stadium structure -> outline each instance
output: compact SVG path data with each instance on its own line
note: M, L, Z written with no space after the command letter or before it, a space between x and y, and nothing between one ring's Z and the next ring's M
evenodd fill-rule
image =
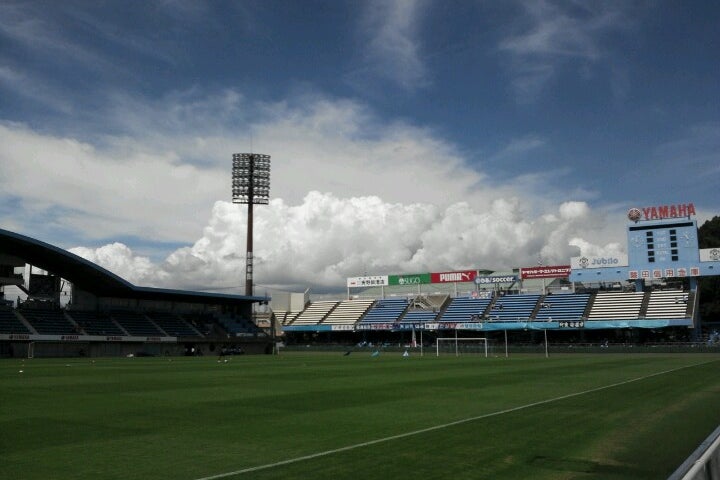
M471 270L354 277L347 279L347 295L345 299L308 302L306 298L273 299L273 309L290 342L322 338L328 341L348 341L359 336L363 341L416 343L418 331L430 339L448 335L475 337L481 332L490 338L510 334L516 343L537 341L538 333L552 332L554 341L571 343L701 341L698 282L704 277L720 273L720 249L698 249L698 232L694 204L632 208L628 213L627 236L628 246L626 255L595 257L573 257L567 265L518 267L507 271Z
M477 269L411 274L382 274L348 278L343 298L311 300L309 291L301 293L277 292L271 298L164 289L135 286L104 269L66 251L16 233L0 230L0 285L23 288L28 299L14 301L3 294L0 310L0 356L40 356L219 353L225 350L269 353L275 351L277 333L285 344L328 343L386 343L415 346L442 337L508 339L516 343L532 343L551 332L553 343L631 343L704 340L698 310L700 280L720 273L720 248L699 249L694 204L632 208L628 214L626 255L570 258L567 265L537 265L498 271ZM61 306L62 282L70 284L70 302ZM16 271L25 270L30 265L29 279ZM44 270L45 274L32 273L32 266Z
M269 298L143 287L136 286L99 266L67 251L32 238L5 230L0 231L0 356L56 356L202 355L228 353L264 353L272 348L272 334L266 329L259 328L252 318L253 306L267 305ZM6 292L10 287L24 291L23 297L7 298Z

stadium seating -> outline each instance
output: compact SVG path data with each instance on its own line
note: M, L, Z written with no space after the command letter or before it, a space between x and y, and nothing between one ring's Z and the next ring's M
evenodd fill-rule
M361 323L392 323L396 322L408 307L409 304L407 299L380 299L368 311L362 319Z
M155 312L147 314L149 318L168 335L173 336L194 337L203 336L197 330L177 315L167 312Z
M121 311L115 311L110 314L113 320L117 322L130 336L165 336L165 334L161 331L146 317L140 313Z
M650 295L645 318L687 318L688 302L689 293L682 290L653 290Z
M23 309L20 313L32 326L36 330L38 334L45 335L63 335L76 334L80 333L77 327L69 321L61 310L29 309Z
M250 335L254 336L263 332L257 325L250 320L242 317L228 316L221 316L217 318L218 323L232 336L246 336Z
M437 318L438 314L439 313L431 310L408 310L404 316L400 319L400 323L417 323L434 322Z
M7 334L28 334L32 333L21 320L16 317L14 309L5 307L0 307L0 333Z
M538 294L521 294L517 295L509 295L498 297L487 314L490 320L499 321L526 321L531 318L541 296Z
M596 295L590 312L587 320L612 319L638 319L645 294L642 292L601 292Z
M68 311L68 313L71 317L87 335L101 335L124 336L126 334L112 319L105 315L90 311Z
M583 316L591 294L554 294L543 297L540 303L540 307L537 312L535 318L537 320L580 320Z
M325 324L332 324L336 325L340 324L345 325L353 325L360 319L371 306L373 304L373 300L346 300L340 302L328 315L323 322Z
M278 321L282 325L289 325L299 316L302 311L293 311L275 310L274 312Z
M179 315L182 319L194 328L203 336L211 336L216 325L217 325L215 317L212 313L188 313Z
M468 322L479 321L485 313L492 299L465 297L455 297L448 306L439 319L442 322Z
M292 323L292 325L316 325L323 321L328 314L338 305L339 301L321 301L317 302L314 302L308 305Z

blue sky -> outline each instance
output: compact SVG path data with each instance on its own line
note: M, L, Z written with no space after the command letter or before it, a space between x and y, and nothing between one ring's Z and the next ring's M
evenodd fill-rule
M218 274L242 247L243 211L227 205L231 153L252 150L273 155L273 204L258 215L265 231L267 269L257 271L269 285L334 285L346 276L488 266L506 268L541 257L547 262L562 262L571 255L623 250L622 218L628 207L694 202L702 220L720 212L717 186L720 180L720 4L713 2L400 1L396 2L290 1L197 2L168 0L155 2L5 1L0 4L0 226L76 250L134 281L163 285L178 281L180 286L235 285L230 273ZM288 257L312 258L290 275L285 264ZM308 255L321 232L329 242ZM389 236L378 246L377 222ZM395 252L387 244L407 235Z

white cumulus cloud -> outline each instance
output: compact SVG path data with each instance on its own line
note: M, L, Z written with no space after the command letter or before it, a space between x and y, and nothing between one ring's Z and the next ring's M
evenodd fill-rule
M571 255L615 253L617 244L596 245L580 236L588 234L587 225L598 215L581 202L570 202L559 205L556 212L534 218L527 217L518 201L497 200L479 209L464 201L441 207L427 203L389 203L376 196L343 198L331 194L314 191L309 193L299 205L289 205L279 199L255 210L254 264L255 282L261 292L263 288L304 290L307 286L317 291L343 290L347 276L420 272L475 268L505 269L535 264L539 255L545 264L567 264ZM132 281L143 281L143 285L195 289L226 289L243 292L245 262L246 220L244 208L226 201L217 201L201 236L190 246L177 249L156 265L144 257L134 255L125 245L113 244L96 249L77 248L72 251Z
M72 231L76 253L137 284L172 288L241 290L245 268L245 209L229 202L231 153L247 151L242 139L252 130L253 151L272 155L271 203L255 210L255 282L272 288L341 289L347 276L475 268L506 269L536 263L539 256L545 264L564 263L584 250L604 249L613 239L604 221L607 212L592 210L586 203L568 199L568 193L549 190L542 176L526 175L500 181L483 171L481 160L471 165L456 148L430 129L398 121L382 121L359 102L310 95L284 102L249 104L239 92L227 91L201 96L192 92L174 93L147 106L129 97L115 98L106 115L116 134L85 138L42 132L18 123L0 123L0 199L14 206L0 211L1 224L57 245L52 236ZM132 250L133 239L156 253L152 258Z

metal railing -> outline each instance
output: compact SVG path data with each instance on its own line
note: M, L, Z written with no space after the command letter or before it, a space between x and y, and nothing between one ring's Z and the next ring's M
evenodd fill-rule
M720 427L717 427L701 444L667 480L720 480Z

